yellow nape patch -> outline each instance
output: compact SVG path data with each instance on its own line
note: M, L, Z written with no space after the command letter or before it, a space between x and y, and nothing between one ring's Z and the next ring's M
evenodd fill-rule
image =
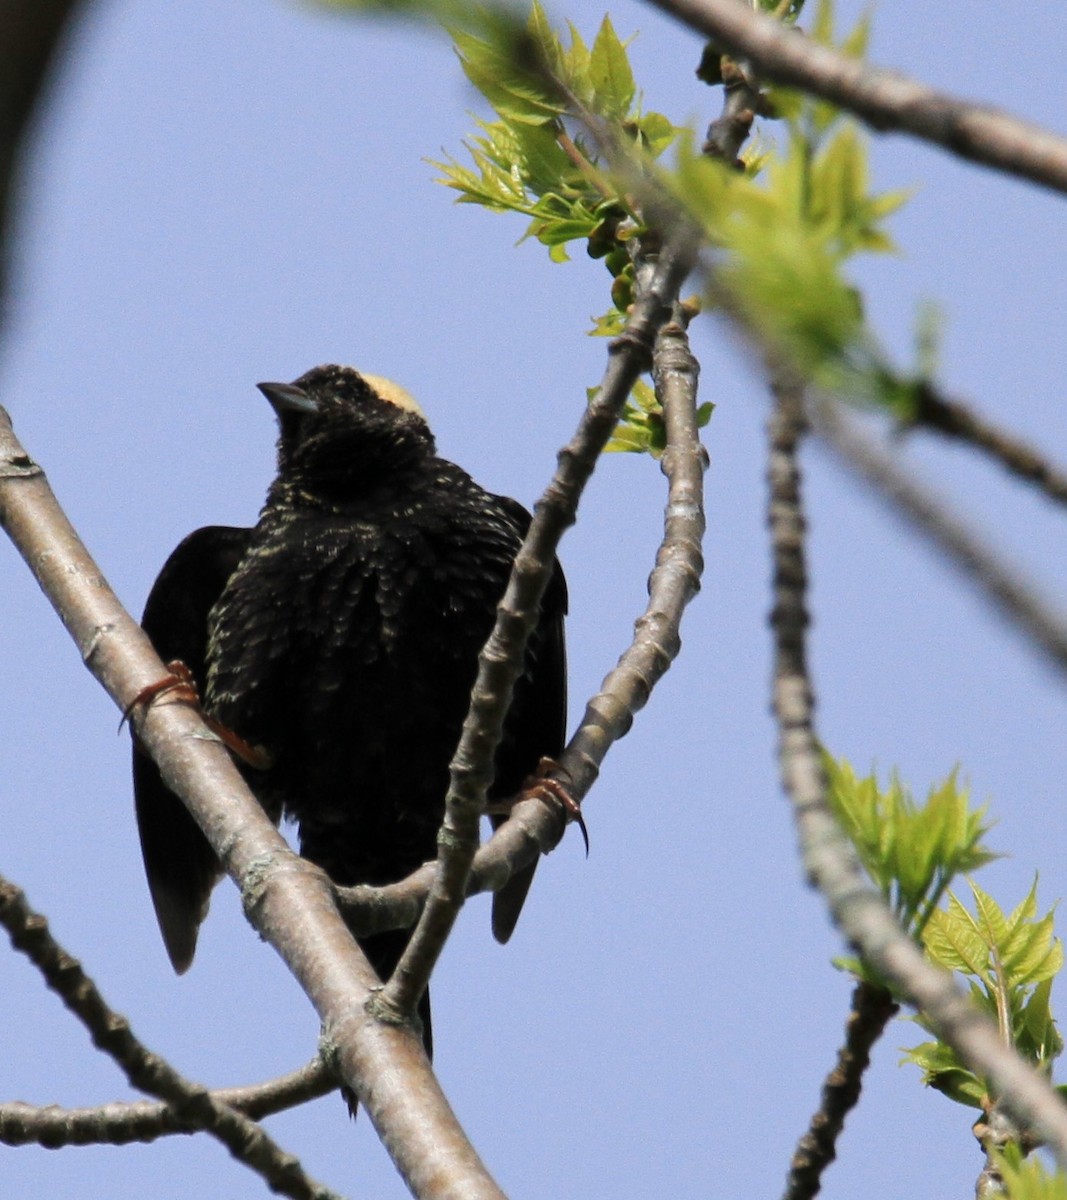
M412 412L426 420L421 407L412 395L405 389L399 385L383 377L363 372L359 372L362 377L378 394L381 398L403 410Z

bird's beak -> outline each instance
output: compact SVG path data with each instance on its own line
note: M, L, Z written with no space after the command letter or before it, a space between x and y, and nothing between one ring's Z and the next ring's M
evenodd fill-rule
M279 417L288 412L303 413L315 413L318 409L317 403L301 388L293 384L272 382L263 382L256 385L270 403Z

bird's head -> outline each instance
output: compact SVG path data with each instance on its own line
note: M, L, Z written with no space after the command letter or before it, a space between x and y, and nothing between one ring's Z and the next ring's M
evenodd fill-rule
M330 364L313 368L292 383L261 383L257 385L273 407L279 420L278 462L279 478L304 490L332 498L359 492L379 480L386 479L434 454L434 441L421 410L414 398L400 386L378 376L361 374L350 367Z

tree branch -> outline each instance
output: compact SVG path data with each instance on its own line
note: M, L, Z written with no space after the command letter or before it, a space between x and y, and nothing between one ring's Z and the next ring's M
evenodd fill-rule
M1067 139L1000 110L964 101L894 72L877 69L818 44L736 0L650 0L655 5L734 54L750 60L762 78L818 95L859 116L878 131L897 130L942 146L955 155L1031 181L1060 192L1067 192Z
M49 932L46 919L30 909L21 890L0 875L0 923L8 930L13 946L27 956L70 1011L83 1023L96 1047L109 1055L134 1087L165 1100L178 1119L212 1135L228 1149L233 1157L261 1176L272 1190L299 1200L340 1200L337 1194L308 1177L297 1158L285 1152L256 1123L212 1097L205 1087L185 1079L161 1057L148 1051L134 1035L126 1018L109 1008L93 981L85 974L79 963L63 950Z
M480 820L493 774L494 756L543 593L550 578L555 552L563 533L574 521L580 495L639 375L650 366L656 335L671 313L671 307L692 265L694 248L688 238L668 244L644 280L639 275L637 300L623 333L609 346L609 360L602 384L587 407L571 442L560 451L558 468L534 510L533 521L518 555L490 637L479 658L479 669L461 739L454 756L444 818L438 840L439 857L432 886L419 922L393 975L378 998L375 1010L386 1016L411 1014L422 994L465 897L471 865L478 847Z
M774 598L771 620L775 646L773 709L778 725L778 751L783 786L793 806L806 876L825 898L833 919L848 941L889 984L924 1013L936 1035L952 1046L972 1070L988 1079L991 1092L1015 1119L1050 1146L1061 1168L1067 1167L1067 1109L1046 1079L1001 1041L996 1027L971 1004L949 974L932 965L903 930L867 878L827 802L827 785L814 724L814 695L806 663L807 583L800 478L796 452L804 421L804 398L801 388L790 380L777 380L772 387L775 403L770 424L768 520L773 550Z
M839 459L858 475L986 594L1017 629L1021 630L1062 671L1067 670L1067 624L1022 577L1020 571L1004 562L973 530L878 447L838 405L822 399L810 406L814 429Z
M881 1036L887 1023L897 1012L899 1007L887 989L860 981L853 990L850 1012L846 1025L846 1039L838 1054L837 1064L824 1082L819 1110L813 1116L808 1129L799 1141L791 1163L783 1200L810 1200L820 1192L822 1174L836 1156L836 1143L849 1113L858 1103L864 1073L869 1065L871 1048Z
M581 796L589 790L612 743L625 735L659 679L665 674L680 648L679 630L684 609L699 589L703 563L701 547L705 525L703 506L703 476L708 458L700 442L696 419L697 364L689 351L684 325L676 308L673 321L662 330L657 346L655 378L663 409L668 444L660 464L669 481L664 537L649 583L649 604L636 622L634 640L605 679L598 694L588 704L580 724L561 759Z
M331 1068L357 1095L411 1191L420 1200L501 1200L502 1195L458 1124L426 1060L419 1039L411 1028L384 1024L367 1013L366 1003L380 983L336 910L328 877L291 851L249 791L226 751L189 705L162 702L135 716L137 737L159 765L166 784L184 800L242 894L247 915L262 936L274 946L313 1003L323 1028L323 1044ZM63 515L41 471L14 437L7 414L0 408L0 520L63 621L87 665L121 710L166 671L143 632L123 609Z
M92 1107L64 1108L57 1105L40 1106L15 1101L0 1105L0 1143L10 1145L37 1144L53 1149L71 1145L111 1144L118 1145L136 1141L149 1142L170 1134L190 1134L198 1131L198 1127L180 1119L169 1104L146 1101L117 1101ZM289 1109L337 1090L337 1082L320 1058L316 1058L302 1068L280 1077L254 1085L214 1089L208 1093L212 1100L255 1120Z
M994 425L963 403L943 396L928 388L922 388L919 393L917 409L913 419L915 425L969 445L983 452L1003 466L1006 470L1039 488L1051 499L1059 503L1067 503L1067 472L1057 467L1038 451L1015 435Z

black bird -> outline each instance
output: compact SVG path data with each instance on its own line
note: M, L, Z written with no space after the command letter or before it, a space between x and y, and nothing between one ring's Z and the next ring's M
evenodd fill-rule
M241 764L248 783L271 818L292 817L298 824L301 853L342 885L394 882L434 857L449 779L448 766L461 732L477 664L531 516L518 502L485 491L457 466L436 456L433 437L415 400L393 383L339 365L317 366L291 384L259 384L279 417L278 470L254 528L207 526L186 537L166 562L148 597L142 624L163 659L184 661L197 687L204 713L265 753L262 770ZM165 944L175 971L184 972L192 961L199 927L221 870L204 836L146 754L134 750L134 784L137 818L148 883ZM564 576L556 562L497 755L491 801L516 795L544 756L557 757L564 743L566 695L563 620L567 605ZM493 932L502 943L511 935L533 875L532 865L493 898ZM360 940L378 973L387 978L407 942L407 930ZM422 1012L429 1050L428 1003Z

